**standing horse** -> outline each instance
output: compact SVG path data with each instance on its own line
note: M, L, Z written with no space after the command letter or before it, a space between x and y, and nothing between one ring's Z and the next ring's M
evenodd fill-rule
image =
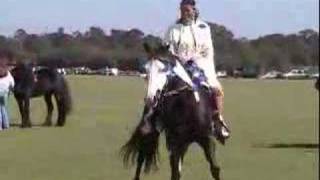
M157 87L162 81L154 81L153 78L156 77L164 79L168 76L161 74L162 70L158 68L161 62L155 59L151 63L151 70L149 74L148 94L153 94L157 104L151 115L148 113L152 107L146 105L143 118L150 115L152 129L149 133L145 134L141 130L146 122L142 120L127 143L122 148L122 155L125 164L131 163L133 164L138 163L134 180L140 180L140 175L143 165L147 174L153 167L157 168L158 152L158 144L160 132L154 128L159 123L161 123L161 129L165 132L167 147L169 152L171 171L171 180L180 180L181 176L181 169L184 157L190 144L197 143L203 149L205 157L209 164L212 177L216 180L220 180L220 169L215 159L215 144L211 137L211 131L210 127L213 115L212 110L211 93L209 89L202 87L198 90L199 94L199 100L196 99L192 90L187 84L178 77L169 78L163 85L163 89L161 92L155 89L150 89L150 87ZM145 48L151 54L156 52L151 47ZM154 91L153 93L149 91Z
M67 82L66 81L63 76L58 73L55 69L47 68L43 68L34 72L33 71L33 65L26 63L17 64L11 72L13 77L15 81L14 91L13 91L18 105L22 121L21 127L31 127L32 125L30 119L30 98L38 97L43 95L47 106L47 113L46 119L43 125L46 126L52 126L52 114L54 107L52 100L52 95L55 98L58 111L57 126L65 126L66 117L71 109L71 98Z

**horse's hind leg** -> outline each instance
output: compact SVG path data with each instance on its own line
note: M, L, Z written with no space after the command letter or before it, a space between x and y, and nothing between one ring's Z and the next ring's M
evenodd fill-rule
M57 103L58 115L57 122L56 126L60 126L60 127L64 126L66 117L66 113L63 105L62 98L60 94L57 93L54 95Z
M137 158L137 167L135 176L134 180L140 180L141 168L142 170L143 163L145 159L144 158L143 154L140 152L139 153L139 154Z
M17 102L21 118L21 127L26 127L26 125L24 113L24 104L22 99L17 97L16 98Z
M44 97L47 107L47 114L46 119L43 125L46 126L51 126L52 124L52 114L54 107L52 101L51 94L46 94Z
M176 149L172 149L168 151L170 151L170 157L171 175L171 180L180 180L181 176L182 167L182 163L184 155L187 149L188 148L180 148Z
M23 106L24 108L23 107L24 124L23 122L22 127L32 127L32 124L30 120L30 100L29 98L25 98L23 104L24 104Z
M216 180L220 180L220 168L217 164L215 157L215 149L214 145L209 137L202 139L199 143L202 148L203 148L205 155L206 159L208 162L210 166L210 170L213 178Z

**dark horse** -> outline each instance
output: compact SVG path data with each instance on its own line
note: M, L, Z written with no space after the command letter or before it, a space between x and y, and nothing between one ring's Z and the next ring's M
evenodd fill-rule
M14 91L13 91L18 105L22 121L21 127L31 127L32 125L30 119L30 98L36 97L43 96L47 106L48 113L45 121L43 125L46 126L52 126L52 114L54 107L52 100L52 95L55 98L58 111L57 126L65 126L66 117L71 109L71 98L67 82L66 81L63 76L58 73L55 69L45 67L40 69L33 72L33 65L29 63L18 63L15 67L11 72L13 77L15 81Z
M184 157L190 144L197 143L204 150L204 154L210 166L210 170L213 178L216 180L220 180L220 169L215 159L215 144L210 135L210 126L212 115L212 102L210 102L210 90L204 87L199 88L200 102L196 101L192 90L185 85L187 84L177 77L174 77L169 79L158 99L158 104L151 116L151 120L153 129L150 133L146 134L142 133L141 129L146 123L142 120L127 143L122 148L122 155L125 164L131 163L133 164L138 163L134 180L140 180L140 174L143 166L146 173L147 173L154 168L157 169L158 151L158 144L160 132L155 129L156 124L160 122L163 132L165 132L167 147L170 156L171 176L171 180L179 180L181 177L181 168ZM147 114L149 106L145 106L144 116ZM149 46L146 50L151 51Z
M315 88L319 91L320 84L319 80L319 76L316 80L315 85L314 83Z

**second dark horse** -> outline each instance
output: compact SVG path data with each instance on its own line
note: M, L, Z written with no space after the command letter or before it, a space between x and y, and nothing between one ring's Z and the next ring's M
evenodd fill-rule
M52 126L52 115L54 107L52 100L52 96L55 98L58 111L57 126L64 126L66 121L66 117L71 110L71 98L67 82L66 81L63 76L58 73L56 69L50 68L45 67L35 71L33 71L33 65L29 63L20 63L22 64L17 64L11 72L13 77L15 81L14 91L14 95L18 104L21 117L22 121L21 127L25 128L28 127L32 127L32 124L30 120L30 99L36 97L44 96L44 99L46 103L48 113L45 121L43 125L46 126Z

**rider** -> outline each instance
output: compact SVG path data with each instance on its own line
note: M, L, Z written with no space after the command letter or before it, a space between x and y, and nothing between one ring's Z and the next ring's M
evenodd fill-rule
M195 0L182 0L180 4L180 8L181 16L175 24L171 26L165 36L164 40L167 46L169 44L169 49L172 54L178 57L180 61L183 65L189 61L192 60L198 67L202 69L207 79L209 86L213 89L213 93L212 97L214 114L212 126L213 133L218 139L223 141L228 138L230 133L222 115L223 107L223 98L224 94L222 88L222 87L217 78L214 62L214 52L212 40L211 35L211 31L209 25L203 21L199 19L199 12L196 8L196 4Z

